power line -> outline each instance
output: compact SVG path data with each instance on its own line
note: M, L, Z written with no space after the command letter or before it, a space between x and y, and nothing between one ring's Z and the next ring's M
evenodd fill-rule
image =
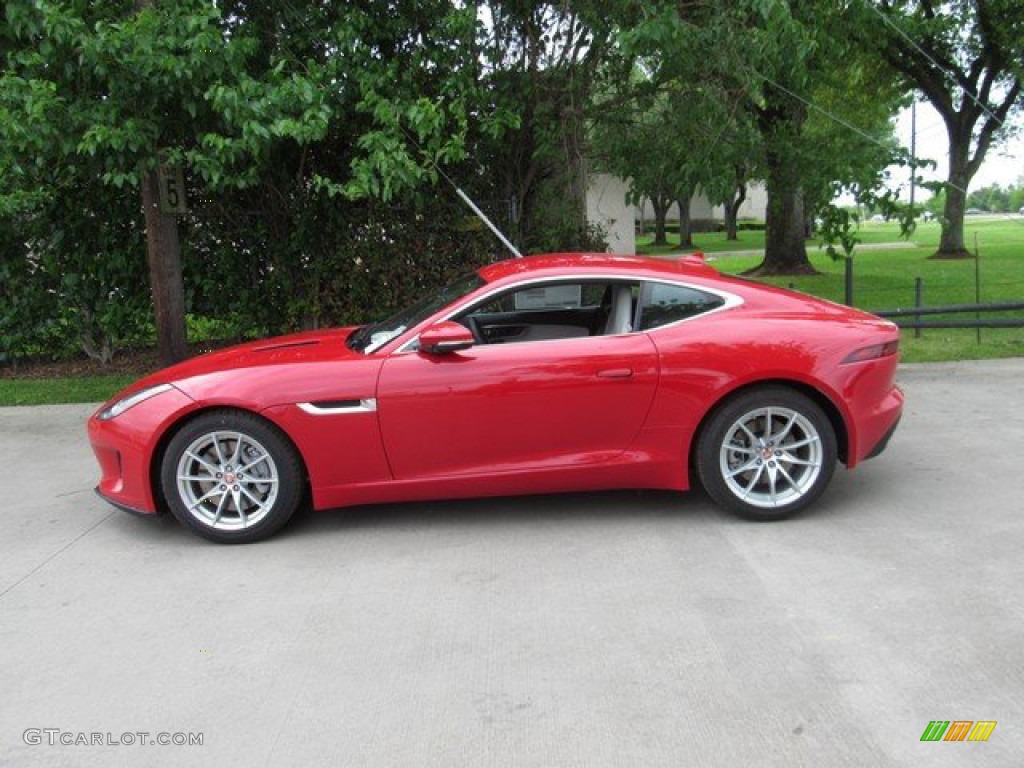
M950 74L955 77L956 73L952 72L946 67L940 64L914 40L908 35L886 14L877 8L868 0L863 0L864 4L883 19L883 21L901 36L915 49L919 52L938 69L946 74ZM962 86L963 93L977 104L983 111L1002 128L1003 122L990 109L969 90Z
M769 78L760 72L754 71L754 74L762 79L770 85L794 98L839 124L853 131L868 141L886 150L891 150L891 146L888 146L881 141L851 123L804 98Z
M751 70L754 75L760 78L770 85L802 103L848 129L853 131L866 140L888 151L893 149L875 137L835 114L817 105L789 89L781 85L765 75L755 70ZM960 191L967 195L967 190L947 180L944 184Z

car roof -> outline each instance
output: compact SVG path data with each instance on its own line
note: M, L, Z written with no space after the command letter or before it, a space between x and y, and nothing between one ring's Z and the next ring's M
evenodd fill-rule
M654 279L683 280L692 284L720 291L727 291L741 297L745 306L753 311L785 312L793 316L809 316L882 321L866 312L809 295L733 275L723 274L705 262L703 253L698 252L680 257L658 258L600 253L559 253L530 256L493 263L478 270L478 274L488 283L524 280L534 277L542 279L555 279L577 275L583 277L620 276L624 278L648 280Z
M715 276L719 274L715 269L704 263L702 253L688 255L677 259L598 253L573 252L546 254L506 260L485 266L479 270L480 276L489 283L516 276L528 276L532 273L550 273L552 277L560 274L569 275L580 271L619 272L632 275L643 274L649 276L663 275L667 277L694 276Z

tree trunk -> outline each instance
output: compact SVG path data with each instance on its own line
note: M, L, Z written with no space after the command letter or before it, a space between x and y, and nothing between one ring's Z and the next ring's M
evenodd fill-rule
M659 246L667 245L666 230L666 221L667 213L671 203L667 197L655 196L651 198L652 206L655 218L655 238L652 245Z
M765 235L765 259L756 272L761 275L777 275L812 274L816 273L809 261L806 250L804 233L805 221L803 211L803 195L800 189L787 189L779 190L772 194L769 181L768 204Z
M970 135L965 139L954 135L956 131L950 131L949 167L948 185L944 188L946 195L939 248L931 258L971 258L972 254L966 248L964 238L964 219L966 203L966 190L970 181L969 163Z
M687 248L693 248L693 244L691 228L691 194L677 200L679 212L679 227L680 247Z
M732 197L726 200L723 205L726 231L726 239L729 241L738 241L738 227L737 222L739 209L746 198L746 184L742 182L738 182Z
M786 167L786 159L770 152L768 159L768 170L766 188L768 201L766 215L765 244L765 258L761 265L749 273L757 275L817 274L808 258L805 243L805 222L802 190L794 181L792 170Z
M772 88L767 90L765 95L767 103L757 114L758 129L765 144L767 209L766 213L765 256L762 263L747 274L755 275L817 274L807 256L804 234L804 211L799 162L796 149L801 143L807 109L800 102L781 90Z
M159 172L155 169L146 173L142 180L142 201L145 219L148 261L160 360L163 365L169 365L187 358L184 296L180 244L175 216L160 211Z

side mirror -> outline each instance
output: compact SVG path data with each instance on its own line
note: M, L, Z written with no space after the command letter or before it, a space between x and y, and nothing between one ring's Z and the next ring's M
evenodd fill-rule
M419 351L434 355L444 355L467 349L473 346L475 342L472 332L460 324L452 321L444 321L431 326L419 336Z

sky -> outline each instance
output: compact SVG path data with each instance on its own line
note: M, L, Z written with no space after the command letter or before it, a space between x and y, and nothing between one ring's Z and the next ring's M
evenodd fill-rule
M1024 136L1019 135L1003 145L991 148L986 154L986 159L969 186L970 191L994 184L1004 187L1024 183ZM927 180L945 181L948 168L948 141L944 125L940 116L927 102L919 102L917 106L916 132L917 138L917 157L934 159L938 166L933 170L919 168L919 173ZM911 108L906 108L899 116L897 124L897 134L903 146L909 148L911 144L912 127ZM909 185L909 168L890 168L895 182ZM917 197L923 199L931 195L926 190Z

